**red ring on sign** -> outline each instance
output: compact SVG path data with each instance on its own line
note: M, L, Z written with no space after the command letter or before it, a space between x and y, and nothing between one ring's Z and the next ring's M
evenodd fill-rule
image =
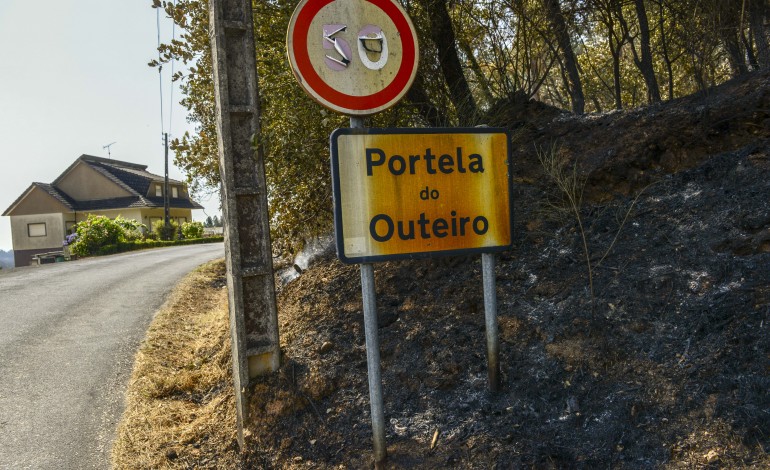
M401 66L391 83L377 93L361 96L348 95L333 88L326 83L313 68L306 45L311 22L321 9L336 0L309 0L298 15L294 27L292 36L295 60L299 72L308 86L322 98L338 108L360 111L375 110L387 105L398 97L406 88L411 80L413 70L416 66L415 61L416 46L409 23L400 9L391 0L364 0L378 7L391 18L400 34L402 45L402 61Z

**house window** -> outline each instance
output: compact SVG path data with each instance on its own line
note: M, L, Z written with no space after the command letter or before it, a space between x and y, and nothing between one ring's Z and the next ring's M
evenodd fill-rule
M47 234L46 227L46 223L32 223L28 225L28 237L45 237Z
M163 188L161 184L156 184L155 187L155 195L156 197L160 197L163 196Z
M187 222L187 218L185 217L180 217L178 218L177 219L177 223L180 225Z
M178 188L175 186L171 188L172 192L172 198L178 198Z

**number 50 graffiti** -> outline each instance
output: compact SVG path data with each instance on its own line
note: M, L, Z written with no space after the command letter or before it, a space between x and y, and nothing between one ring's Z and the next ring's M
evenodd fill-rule
M388 60L388 47L387 40L381 28L373 25L366 25L357 33L357 46L358 54L362 64L370 70L380 70L385 66ZM347 40L337 36L347 31L347 25L341 24L324 24L323 29L323 49L335 52L325 55L325 64L334 71L344 71L351 63L353 58L351 47ZM378 60L371 60L378 56Z

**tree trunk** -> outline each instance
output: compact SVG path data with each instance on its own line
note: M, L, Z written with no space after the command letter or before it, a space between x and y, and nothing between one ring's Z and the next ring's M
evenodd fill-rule
M486 103L490 104L494 102L494 98L489 86L487 79L483 72L479 63L475 57L471 48L467 41L460 40L458 43L470 62L470 68L475 76L480 90Z
M636 11L638 18L640 30L640 37L641 59L637 61L637 65L641 72L647 88L648 100L651 103L656 103L661 101L659 88L655 74L652 59L650 43L650 33L648 19L644 3L644 0L634 0Z
M664 6L662 0L659 4L659 26L661 37L663 59L666 66L667 74L668 98L669 101L673 100L674 96L674 86L672 61L669 54L668 47L668 42L666 34L664 11Z
M421 0L426 13L430 19L431 37L437 48L440 66L448 87L451 100L457 111L460 126L473 125L478 117L478 109L463 71L456 45L456 38L445 0Z
M748 72L748 68L745 60L745 54L741 47L740 38L742 28L743 12L742 8L732 8L726 4L720 3L719 8L717 11L718 15L717 25L718 29L717 35L720 39L728 56L732 76L736 77Z
M751 43L747 37L747 36L742 30L741 35L741 40L747 55L748 63L750 68L757 71L760 67L757 56L754 51Z
M768 43L767 32L765 26L765 19L767 12L767 8L765 4L765 0L751 0L750 5L750 11L749 16L751 33L757 48L757 60L761 69L765 70L770 68L770 46Z
M582 88L576 57L572 48L563 13L562 12L559 0L543 0L549 22L554 31L558 46L563 56L563 67L569 80L567 84L572 104L572 111L576 114L584 114L585 104L585 100Z
M449 119L444 110L439 108L432 103L425 90L422 78L419 72L407 94L406 97L416 109L422 118L432 127L445 127L450 124Z
M621 34L617 34L616 27L620 21L616 21L617 17L623 13L619 11L620 5L619 0L593 0L592 4L599 16L599 20L607 30L607 42L612 60L613 82L613 96L615 109L621 110L623 106L622 101L622 96L620 62L621 52L624 44L628 41L628 37L625 31L621 24Z
M727 51L728 59L730 66L732 76L735 77L739 76L748 72L748 68L744 59L744 55L737 37L737 30L730 28L720 28L720 35L726 51Z
M620 49L614 49L611 45L611 50L613 69L613 86L615 106L615 110L621 110L623 106L622 103L621 82L620 63Z

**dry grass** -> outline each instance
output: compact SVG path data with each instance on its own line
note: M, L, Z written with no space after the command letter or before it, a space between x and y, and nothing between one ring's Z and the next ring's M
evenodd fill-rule
M231 376L231 362L226 290L221 284L224 268L223 260L204 265L186 277L179 285L153 321L136 357L133 374L128 389L126 407L111 454L113 467L122 469L193 468L233 468L239 466L240 459L235 442L235 418Z

